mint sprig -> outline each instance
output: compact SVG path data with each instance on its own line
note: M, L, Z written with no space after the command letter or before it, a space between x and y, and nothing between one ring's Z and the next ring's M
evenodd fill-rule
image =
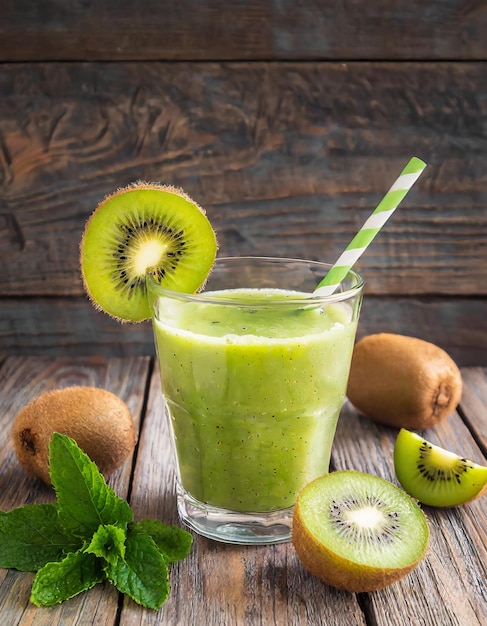
M31 601L38 606L50 606L64 601L106 580L141 605L157 610L168 597L170 591L168 564L186 557L191 549L192 535L176 526L168 526L157 520L142 520L135 523L132 510L126 501L118 497L108 485L95 464L77 445L75 441L65 435L54 433L50 445L50 476L57 498L56 504L26 505L8 512L0 512L0 567L36 572L31 591Z
M0 567L9 568L15 568L22 571L37 571L47 563L62 559L66 553L77 551L84 543L78 538L72 538L60 525L57 506L52 504L22 506L7 513L0 511Z
M56 492L60 521L62 525L70 534L85 539L91 538L100 525L110 524L124 528L133 520L133 512L126 501L116 496L99 471L97 466L77 445L73 440L67 441L67 437L54 433L50 445L50 473L51 481Z
M105 571L108 578L120 591L128 595L138 603L154 609L158 608L168 596L170 590L168 570L164 555L149 536L142 533L136 532L129 528L126 540L126 551L125 558L118 558L114 563L106 562Z
M104 573L99 561L95 556L81 550L77 552L68 553L61 561L48 563L38 571L34 579L31 591L31 601L38 606L51 606L62 602L73 597L78 594L89 589L104 580Z

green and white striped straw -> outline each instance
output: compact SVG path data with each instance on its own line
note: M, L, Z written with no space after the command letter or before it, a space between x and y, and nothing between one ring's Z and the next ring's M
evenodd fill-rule
M352 267L367 248L417 180L427 165L419 158L413 157L407 164L382 200L344 251L315 289L314 295L324 296L333 294L336 289Z

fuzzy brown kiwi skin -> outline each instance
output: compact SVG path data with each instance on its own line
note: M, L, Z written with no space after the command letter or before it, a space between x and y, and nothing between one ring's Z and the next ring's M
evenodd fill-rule
M106 479L127 459L134 449L137 437L134 423L127 405L113 393L100 388L76 386L46 392L28 403L15 417L11 433L11 438L16 456L26 472L41 479L46 485L51 485L49 470L49 445L53 432L64 434L74 439L82 450L94 461Z
M448 354L436 345L417 338L389 333L381 333L365 337L355 344L347 391L348 398L357 409L375 421L398 428L417 429L426 429L431 428L451 414L459 403L462 393L462 380L460 370Z
M303 523L298 499L294 508L292 532L292 544L300 560L306 569L325 583L335 588L355 593L370 592L382 589L394 583L403 578L413 570L419 564L426 554L426 550L417 561L403 568L376 568L352 562L334 553L316 539L308 532Z

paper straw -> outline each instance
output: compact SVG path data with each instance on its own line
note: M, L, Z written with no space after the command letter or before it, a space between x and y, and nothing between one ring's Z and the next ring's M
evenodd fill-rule
M426 163L414 156L407 164L382 200L338 259L315 289L314 295L324 296L333 294L336 289L352 267L367 248L404 198L426 167Z

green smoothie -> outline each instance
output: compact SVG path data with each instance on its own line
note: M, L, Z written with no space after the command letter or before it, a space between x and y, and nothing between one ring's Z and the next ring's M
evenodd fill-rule
M178 457L180 478L183 488L197 500L218 507L239 511L269 511L293 506L298 491L305 483L328 471L331 447L339 414L345 394L357 322L352 320L352 309L345 303L330 304L325 307L300 307L290 302L306 294L276 290L240 289L215 292L211 295L226 304L207 304L196 300L160 298L159 313L153 321L156 344L161 370L162 390L170 412ZM289 299L289 305L272 306L275 300Z

